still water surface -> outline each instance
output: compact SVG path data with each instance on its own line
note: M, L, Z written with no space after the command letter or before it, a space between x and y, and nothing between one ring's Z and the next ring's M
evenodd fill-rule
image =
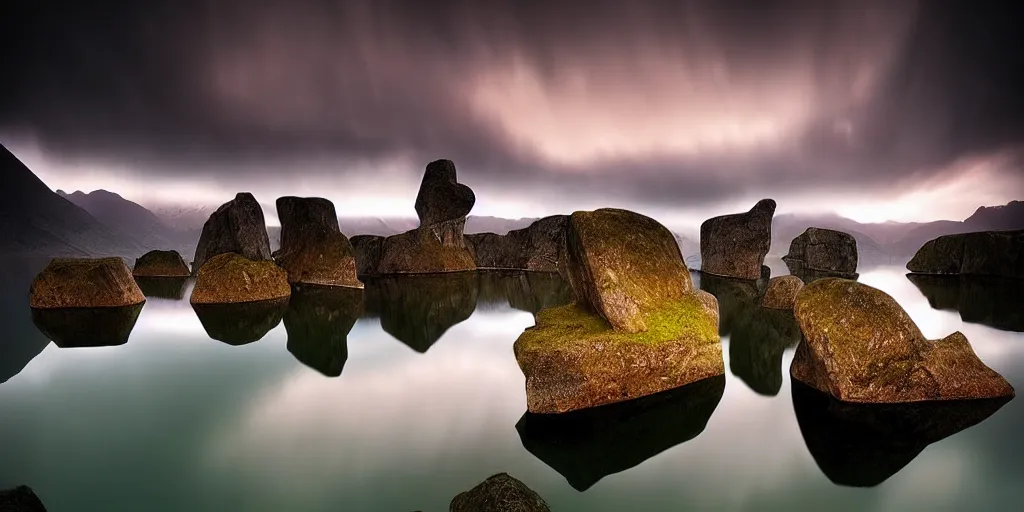
M807 423L813 437L836 442L844 467L820 467L808 447L797 416L788 369L793 353L791 327L785 318L766 317L747 304L742 285L705 282L722 300L726 378L665 397L642 412L622 410L596 418L602 426L556 432L525 418L524 379L511 352L514 339L533 322L531 310L566 300L559 283L510 275L410 288L386 283L368 287L364 311L357 320L311 299L255 342L238 345L212 340L186 299L148 299L126 345L64 349L46 341L32 324L24 291L40 263L6 270L0 320L5 324L0 383L0 489L23 483L32 486L52 512L87 510L124 511L445 511L452 497L497 472L507 471L541 494L555 511L694 510L1016 510L1024 500L1024 400L1014 399L979 424L930 445L868 450L859 445L843 452L843 439L830 440L823 424ZM898 266L864 269L859 280L895 296L930 339L963 330L979 356L1020 390L1024 388L1024 334L961 321L955 283L930 302ZM979 320L1002 327L1020 325L1001 298L1002 318ZM873 486L855 487L833 483L824 470L835 478ZM355 322L346 339L341 331Z

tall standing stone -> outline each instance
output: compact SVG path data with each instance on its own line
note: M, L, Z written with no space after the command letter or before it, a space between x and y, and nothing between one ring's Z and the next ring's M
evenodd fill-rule
M748 212L721 216L711 218L702 223L700 231L701 262L701 272L720 276L751 280L755 280L761 277L761 267L770 248L772 219L776 208L776 202L771 199L762 199Z
M206 261L215 256L226 253L237 253L253 261L272 260L269 239L262 209L252 194L247 192L239 192L234 199L222 205L211 215L204 225L194 258L192 272L195 276Z
M340 232L336 211L333 203L323 198L303 198L287 196L279 198L276 203L281 225L281 248L273 254L278 264L288 272L288 281L292 284L300 283L329 286L363 287L357 276L356 262L352 245L346 236Z

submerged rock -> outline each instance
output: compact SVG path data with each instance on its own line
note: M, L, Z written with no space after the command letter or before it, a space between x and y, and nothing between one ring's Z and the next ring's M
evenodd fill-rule
M119 307L145 303L145 298L132 276L131 271L122 259L114 257L107 258L54 258L35 278L31 285L29 295L30 306L37 309Z
M200 269L190 300L194 304L239 303L287 298L291 292L286 272L270 261L254 261L233 253L225 253L213 257Z
M797 296L794 312L804 337L796 352L791 368L792 377L843 401L874 403L895 403L931 400L975 399L1014 396L1014 388L979 359L962 333L956 332L938 341L927 340L903 309L892 297L875 288L845 279L826 278L807 285Z
M907 264L907 269L914 273L937 274L986 275L1013 278L1024 278L1024 229L1015 231L988 231L941 236L925 243Z
M791 310L795 302L796 296L804 285L803 281L798 277L791 275L786 276L780 276L771 278L761 300L762 307L773 309L782 309Z
M829 229L810 227L792 241L787 255L782 258L786 263L790 260L799 261L804 269L808 270L828 273L834 277L857 278L858 253L856 239L847 233Z
M357 276L360 277L377 275L380 263L384 238L386 237L374 235L357 235L350 239L356 263Z
M236 346L252 343L261 339L281 322L289 302L288 297L248 302L230 303L191 303L192 307L208 335L212 339Z
M526 377L528 411L536 413L558 413L638 398L725 373L718 333L717 303L711 295L693 288L690 276L671 232L652 219L626 210L604 209L573 213L567 232L567 273L576 303L538 312L535 326L527 329L514 344L514 353Z
M137 304L117 307L73 308L60 308L32 309L32 319L37 328L57 346L63 348L82 347L115 346L125 344L128 340L144 304Z
M558 256L563 253L565 241L565 229L569 217L565 215L556 215L540 219L525 228L509 231L505 236L492 233L480 233L466 235L466 240L473 254L477 267L483 269L509 269L548 272L558 272Z
M229 253L237 253L251 260L259 261L271 259L271 251L262 208L251 193L239 192L234 199L220 206L205 223L197 246L191 273L197 274L202 266L210 259L220 254Z
M929 304L933 309L957 311L964 322L977 323L1006 331L1024 332L1024 295L1021 291L1021 280L989 276L911 274L906 276L928 300Z
M0 511L5 512L46 512L45 506L32 489L27 486L22 485L11 489L0 491Z
M354 288L299 285L294 290L289 300L289 305L283 319L288 338L287 349L297 360L329 377L336 377L341 374L348 357L347 337L363 310L363 291Z
M475 196L472 190L467 186L457 182L457 173L454 163L450 160L441 160L432 161L427 165L415 202L415 208L422 227L466 217L475 203Z
M399 276L372 278L366 280L366 313L370 316L379 317L382 329L417 352L424 353L443 336L449 328L469 318L476 308L478 289L477 276L473 273L453 273L455 274Z
M773 199L762 199L749 212L714 217L703 222L700 231L701 263L701 272L720 276L754 280L759 278L764 259L770 248L772 219L777 205Z
M358 280L354 249L346 236L340 232L337 215L333 203L324 198L302 198L289 196L278 198L276 204L281 224L281 247L274 255L275 261L287 271L289 283L295 284L299 283L329 286L340 286L360 288L364 285Z
M550 508L540 496L520 481L505 473L500 473L490 477L470 490L462 493L454 497L450 504L450 512L549 512Z
M176 250L152 250L137 258L132 272L135 277L189 277L191 273L187 265L181 255Z

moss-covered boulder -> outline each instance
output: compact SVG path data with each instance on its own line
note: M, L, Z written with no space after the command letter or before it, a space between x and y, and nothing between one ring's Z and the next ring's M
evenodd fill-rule
M238 303L287 298L291 292L286 272L271 261L254 261L234 253L224 253L214 257L201 267L189 301L194 304Z
M417 229L385 238L381 243L381 255L377 270L378 275L436 273L457 272L475 270L476 266L472 254L465 243L463 233L465 219L460 219Z
M801 262L803 269L828 273L835 277L853 278L857 276L858 252L856 240L852 235L839 231L821 228L809 227L792 241L787 255L781 258L787 262L791 260Z
M459 494L453 498L450 504L450 512L549 512L550 508L540 496L520 481L505 473L499 473L490 477L470 490Z
M776 202L771 199L762 199L749 212L714 217L703 222L700 229L701 265L701 272L721 276L752 280L759 279L764 259L770 248L772 219L776 208Z
M527 329L516 342L513 349L526 378L528 411L536 413L558 413L637 398L725 373L718 333L717 301L709 294L693 288L689 273L671 232L652 219L626 210L605 209L572 214L567 232L567 276L573 291L574 304L543 310L536 314L536 326Z
M1024 229L1015 231L989 231L958 234L942 236L925 243L907 264L907 269L914 273L936 274L986 275L1013 278L1024 278Z
M798 277L790 275L785 276L779 276L771 278L761 300L761 306L765 308L774 309L792 309L797 295L804 285L803 281Z
M965 336L958 331L936 342L927 340L899 304L884 292L854 281L837 278L825 278L809 284L798 294L794 309L804 340L799 346L790 369L793 378L844 401L870 403L897 403L932 400L974 399L1013 396L1015 391L1005 379L987 366L976 356Z
M225 253L237 253L251 260L259 261L272 259L263 211L260 205L251 193L239 192L234 199L220 206L205 223L197 246L192 268L194 275L210 258Z
M480 233L466 235L466 241L473 254L477 267L483 269L499 269L522 270L545 272L557 272L559 256L565 243L565 228L569 218L565 214L541 218L525 228L509 231L505 236L492 233Z
M354 250L348 238L340 232L337 215L333 203L323 198L302 198L289 196L278 198L276 204L281 224L281 248L274 253L275 262L287 271L289 283L296 284L300 283L327 286L339 286L360 288L364 285L358 280Z
M45 506L32 489L27 486L22 485L6 490L0 491L0 511L5 512L46 512Z
M356 235L350 239L356 263L357 277L372 276L377 275L381 259L383 243L386 237L375 235Z
M29 300L31 308L77 308L120 307L145 303L145 298L132 276L131 271L122 259L114 257L108 258L54 258L35 278L30 287Z
M427 165L414 205L422 226L428 226L447 221L467 217L475 202L475 196L472 190L467 186L457 182L457 173L454 163L450 160L441 159L432 162Z
M180 254L174 250L154 250L148 252L136 259L132 274L137 277L170 277L174 278L189 277L191 273L186 263Z

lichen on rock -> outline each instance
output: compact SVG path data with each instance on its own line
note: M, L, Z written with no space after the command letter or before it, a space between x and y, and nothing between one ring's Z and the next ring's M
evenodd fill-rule
M468 491L461 493L454 497L450 504L450 512L549 512L550 508L540 496L520 481L505 473L499 473L490 477Z
M145 303L145 298L135 281L129 268L121 258L110 257L106 258L55 258L34 278L29 293L29 300L31 308L76 308L119 307Z
M254 261L234 253L226 253L215 256L205 263L200 269L190 300L194 304L237 303L287 298L291 292L286 272L271 261Z

